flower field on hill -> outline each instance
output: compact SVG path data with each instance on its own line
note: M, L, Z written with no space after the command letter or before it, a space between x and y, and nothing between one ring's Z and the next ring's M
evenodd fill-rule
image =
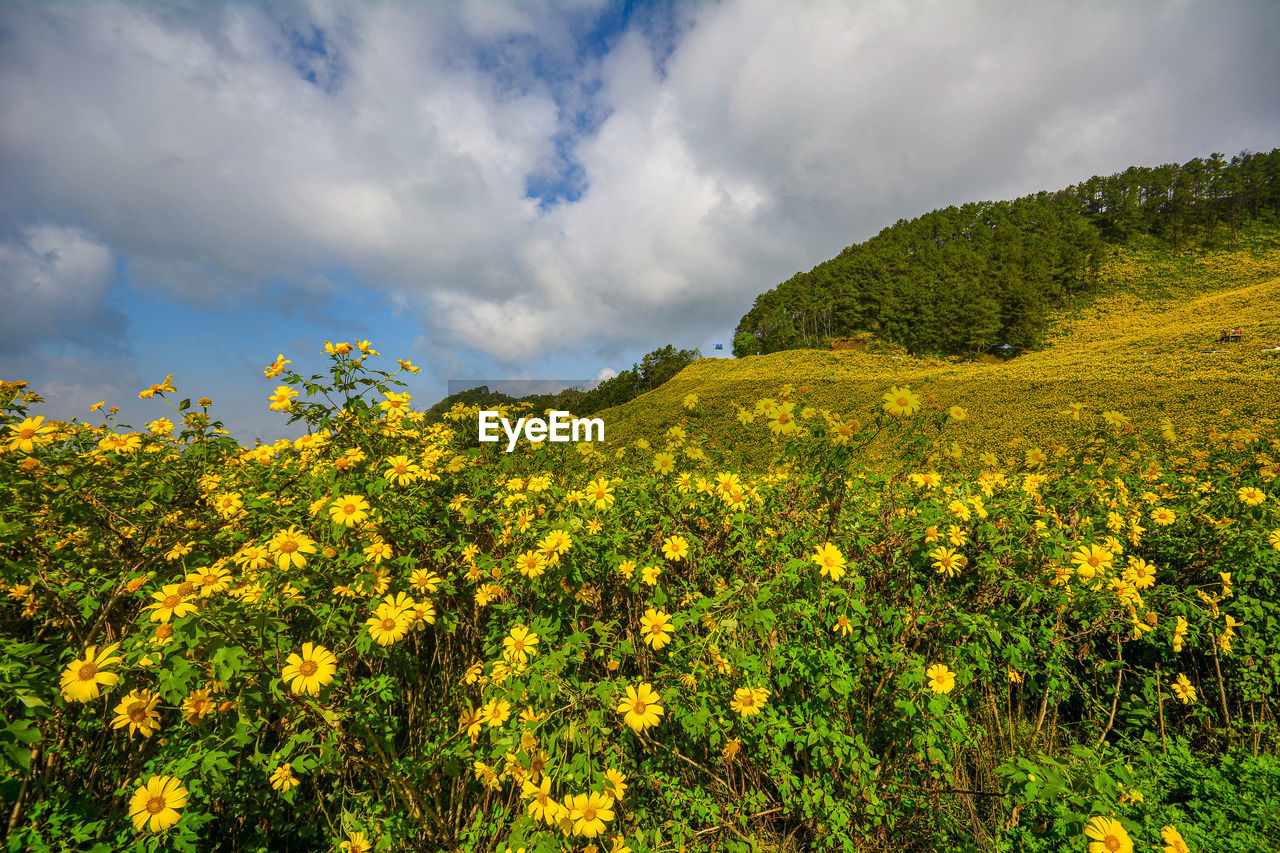
M1169 421L1133 422L1124 407L1066 405L1057 416L1071 440L981 453L970 442L974 419L961 398L931 401L902 385L834 411L810 406L808 388L782 387L734 416L771 449L768 465L752 465L705 435L713 418L695 391L684 395L684 423L624 446L525 444L510 454L476 441L476 410L456 409L445 424L426 425L393 373L372 368L377 354L364 342L329 346L330 374L303 378L281 357L265 371L282 382L268 404L299 424L299 439L246 449L220 430L207 400L182 399L169 379L143 392L174 410L141 429L41 419L36 395L14 382L0 386L0 701L0 792L9 850L209 849L562 851L793 850L1194 851L1264 849L1280 834L1280 602L1280 430L1274 420L1218 421L1192 435ZM900 465L865 465L871 443L893 442Z

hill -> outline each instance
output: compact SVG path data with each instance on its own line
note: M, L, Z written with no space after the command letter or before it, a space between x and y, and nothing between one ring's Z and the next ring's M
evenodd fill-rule
M943 408L956 404L966 407L974 423L968 433L982 449L997 449L1023 442L1046 445L1063 439L1072 424L1059 414L1071 403L1085 403L1094 413L1113 408L1148 426L1167 416L1179 429L1210 429L1223 408L1245 417L1274 417L1280 410L1280 359L1263 354L1262 349L1280 346L1280 227L1256 221L1224 248L1174 250L1151 238L1115 248L1099 267L1096 292L1049 314L1044 349L996 363L958 358L914 358L905 350L873 345L868 352L800 350L734 359L702 359L658 389L604 413L608 442L621 445L642 437L652 437L685 419L706 419L717 443L730 443L760 457L768 446L760 427L742 425L735 417L739 406L751 408L757 399L776 396L785 384L807 389L805 403L837 410L856 418L890 386L909 385ZM1223 327L1241 327L1247 335L1242 343L1216 343ZM698 394L700 413L687 411L681 403L690 392Z
M1128 246L1155 239L1176 250L1194 244L1216 248L1231 240L1254 219L1280 216L1280 148L1265 154L1242 153L1228 161L1220 154L1152 168L1133 167L1116 175L1094 178L1056 192L1041 192L1011 201L983 202L950 207L898 222L865 241L761 294L735 329L735 356L804 348L825 348L827 340L868 331L918 354L974 354L1009 346L1021 350L1038 348L1044 343L1052 311L1080 295L1096 292L1099 268L1113 246Z

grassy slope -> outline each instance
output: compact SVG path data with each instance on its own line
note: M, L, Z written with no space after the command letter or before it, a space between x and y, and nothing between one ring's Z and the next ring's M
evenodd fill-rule
M1100 296L1057 313L1045 349L997 364L853 352L793 351L739 359L705 359L689 367L662 387L622 406L604 412L609 443L615 445L642 438L656 441L665 429L687 417L680 400L696 391L707 416L700 425L717 441L753 456L765 448L760 422L743 427L733 418L736 403L750 408L758 398L775 396L785 383L808 387L807 403L858 417L890 386L907 384L941 406L964 405L975 423L965 431L982 449L1004 449L1024 438L1032 444L1051 444L1072 425L1057 413L1073 401L1088 404L1094 416L1105 409L1118 409L1142 427L1169 416L1180 429L1209 430L1224 407L1247 417L1280 417L1280 359L1262 355L1261 349L1280 346L1280 228L1257 225L1228 249L1174 253L1151 245L1119 250L1102 270ZM1244 343L1215 344L1220 328L1240 326L1248 333ZM1201 349L1226 349L1226 354L1200 354Z

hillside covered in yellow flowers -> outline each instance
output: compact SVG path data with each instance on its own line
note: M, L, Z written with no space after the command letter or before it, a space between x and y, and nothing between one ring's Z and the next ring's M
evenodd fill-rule
M736 359L702 359L653 392L604 413L609 443L620 444L656 434L682 420L685 395L696 393L708 414L731 415L788 384L809 389L808 403L858 416L854 408L889 387L906 385L944 407L963 404L973 422L969 435L979 448L992 450L1060 441L1069 427L1062 413L1073 403L1121 411L1138 424L1152 425L1168 417L1179 430L1211 430L1224 409L1250 420L1280 412L1280 355L1263 351L1280 346L1280 229L1257 223L1226 248L1172 251L1154 241L1114 249L1101 270L1096 295L1058 309L1045 348L994 363L958 358L914 358L900 348L873 343L866 351L794 350ZM731 417L711 417L715 438L763 450L760 430L741 426ZM1222 328L1242 328L1244 341L1219 343Z

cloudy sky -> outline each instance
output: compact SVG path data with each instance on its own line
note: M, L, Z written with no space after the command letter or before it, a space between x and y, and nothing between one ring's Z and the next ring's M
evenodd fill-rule
M268 412L265 367L281 351L306 370L321 368L323 342L370 338L389 364L406 357L424 369L410 384L424 406L444 395L448 379L483 377L589 378L622 368L667 342L713 353L759 293L895 222L952 203L1018 196L1126 168L1280 146L1280 4L1263 2L745 2L609 3L553 3L0 3L0 378L29 380L47 399L46 416L89 418L88 406L105 399L136 425L167 412L162 401L138 401L136 392L172 372L183 395L208 397L242 441L285 434L282 417Z

